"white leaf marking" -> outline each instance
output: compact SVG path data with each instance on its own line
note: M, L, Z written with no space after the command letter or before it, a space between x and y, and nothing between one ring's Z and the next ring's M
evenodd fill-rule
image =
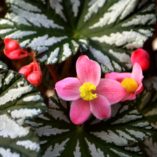
M103 54L101 51L97 50L94 48L90 47L90 50L94 57L101 63L106 66L109 70L113 71L114 70L112 65L108 56Z
M113 130L107 130L109 131L104 132L106 131L96 132L92 132L92 134L98 137L108 143L112 143L119 146L124 146L128 144L128 140L123 137L122 137L118 134L112 131Z
M41 110L39 109L35 109L31 108L33 109L20 109L11 111L11 114L12 118L16 119L20 119L20 118L24 119L30 117L28 118L35 116L35 115L39 115L41 112Z
M20 155L16 153L11 153L13 152L9 149L5 149L0 147L0 155L3 157L20 157Z
M25 128L19 125L14 121L11 119L6 115L1 115L0 118L0 125L1 123L0 128L0 136L5 137L3 138L8 137L9 137L13 139L18 137L22 137L27 135L29 132L29 128Z
M81 157L80 146L80 144L78 140L75 148L75 149L74 153L73 151L74 157Z
M95 144L90 143L86 138L86 141L88 145L90 152L91 156L94 157L104 157L104 154L99 147L98 150L95 145Z
M132 31L123 31L122 33L116 32L118 33L111 33L110 36L105 35L101 37L93 37L92 39L100 42L101 43L106 43L110 45L123 46L127 48L128 49L132 49L142 47L144 42L146 41L147 37L148 36L142 35L143 34L130 30Z
M75 17L78 15L80 3L80 0L71 0L72 5L72 9Z
M42 97L39 95L29 95L31 96L24 97L23 100L25 102L33 101L37 101L42 100Z
M114 5L109 8L107 13L104 14L103 17L99 19L99 21L92 26L90 26L90 29L93 29L97 27L102 27L106 25L108 25L112 23L117 22L115 21L119 18L118 17L122 20L123 19L129 14L133 11L136 6L138 2L138 0L120 0L116 3L114 3Z
M92 14L96 13L95 14L99 11L99 10L102 6L103 8L103 6L106 2L106 0L98 0L94 1L96 0L91 0L88 5L89 6L88 11L89 12L85 15L84 22L85 22L91 18Z
M0 100L0 105L4 105L9 102L13 101L21 97L22 95L27 93L31 91L32 90L32 86L29 85L29 86L14 88L15 89L11 89L8 91L3 95L1 95Z
M57 48L52 52L51 53L47 61L47 64L51 64L56 63L58 59L59 51L61 49Z
M34 150L32 151L37 151L38 152L40 148L39 146L40 145L36 143L29 140L24 140L26 141L17 141L16 143L17 145L25 147L27 149Z
M49 157L53 155L53 157L60 157L62 152L65 148L64 148L66 144L69 140L68 138L61 143L60 144L56 143L52 149L52 146L48 147L48 148L43 156L44 157Z
M45 127L41 127L37 129L37 132L39 136L47 136L60 134L70 131L67 129L63 129L53 128L50 126L43 126Z

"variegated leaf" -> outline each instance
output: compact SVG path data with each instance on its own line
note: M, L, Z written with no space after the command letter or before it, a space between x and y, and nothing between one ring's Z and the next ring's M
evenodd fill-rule
M8 67L4 62L0 61L0 69L8 69Z
M37 55L41 62L45 62L48 64L64 61L69 56L76 53L80 45L81 47L87 47L90 53L95 59L101 63L103 71L114 71L112 70L120 71L128 69L130 66L130 61L129 56L132 50L136 48L141 47L148 37L152 35L152 25L156 22L155 11L155 4L154 0L95 0L54 0L6 0L9 10L4 19L0 19L0 35L3 37L10 37L19 39L22 46L28 46L37 51Z
M41 157L72 157L114 157L140 157L144 155L140 144L146 137L151 136L156 132L140 113L139 115L137 110L131 106L125 105L121 106L117 104L117 105L113 106L113 114L112 118L106 121L102 121L91 119L82 126L76 126L71 123L69 119L68 110L70 104L67 104L57 99L52 99L50 107L50 114L44 114L37 118L35 122L32 123L32 125L36 130L40 137L41 151Z
M149 138L146 139L144 143L145 145L145 150L148 156L151 157L156 157L157 155L157 142L156 135L155 137Z
M25 121L27 120L29 121L41 113L44 107L44 104L39 92L38 92L29 84L26 81L23 77L16 73L10 70L0 69L0 156L5 157L30 157L30 153L32 157L36 157L38 156L39 148L40 148L39 144L39 140L36 134L31 130L30 126L26 125Z
M145 86L145 90L138 98L135 102L135 104L138 108L141 114L142 113L144 115L151 124L152 126L153 127L157 129L157 77L149 77L151 78L147 78L144 82ZM157 155L157 138L156 134L155 134L150 137L152 138L146 138L144 142L144 146L143 147L146 153L149 157L156 157Z
M145 80L145 90L142 94L142 95L139 96L135 103L136 106L138 106L139 111L150 121L155 128L157 128L157 77L151 77Z

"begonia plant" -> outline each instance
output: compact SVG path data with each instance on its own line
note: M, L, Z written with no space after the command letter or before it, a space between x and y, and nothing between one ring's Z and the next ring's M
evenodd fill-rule
M0 112L0 156L5 157L118 157L157 157L157 78L156 65L157 57L155 49L156 31L156 5L155 0L44 0L0 0L0 7Z

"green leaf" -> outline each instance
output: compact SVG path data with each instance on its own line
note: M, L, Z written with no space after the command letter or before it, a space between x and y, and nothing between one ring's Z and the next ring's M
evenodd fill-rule
M29 121L41 113L44 108L44 104L39 92L38 92L29 84L27 82L23 77L16 73L10 70L0 69L0 156L5 157L30 157L30 153L32 157L37 157L40 148L38 136L33 132L32 131L30 127L26 124L26 120Z
M98 1L90 0L38 0L6 0L9 10L4 19L0 19L0 34L3 38L7 36L19 39L22 46L28 46L37 51L37 56L41 62L51 64L64 61L68 57L76 53L79 47L87 47L93 57L100 62L104 71L121 71L130 68L129 64L130 60L129 56L132 50L142 46L148 37L152 35L152 25L156 22L155 11L155 4L154 0L147 0L143 1L137 0L96 0Z
M151 77L147 79L146 79L144 83L145 85L145 90L138 98L135 102L135 104L138 108L141 113L151 122L153 126L157 128L157 77Z
M157 140L156 136L151 137L153 138L147 138L144 142L145 147L144 147L146 152L149 157L156 157L157 155Z
M56 98L50 101L50 114L44 114L36 119L33 125L37 132L40 137L41 145L41 156L46 157L66 157L70 156L79 157L133 157L140 157L144 155L141 147L143 141L146 137L151 136L156 132L151 126L145 119L131 104L117 105L113 106L113 116L110 120L102 121L96 120L92 118L82 126L76 126L71 123L69 119L69 104L62 102Z
M144 91L138 98L135 102L135 104L138 108L138 109L145 117L150 122L153 127L157 129L157 77L148 77L144 82L145 86L145 90ZM154 135L149 138L146 138L144 142L144 147L143 147L146 153L149 157L156 157L157 155L157 137L155 133Z
M8 69L8 67L4 62L0 61L0 69Z

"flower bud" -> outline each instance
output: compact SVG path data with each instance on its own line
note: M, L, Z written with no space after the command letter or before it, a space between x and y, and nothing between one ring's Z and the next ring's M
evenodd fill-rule
M27 79L31 84L35 86L39 86L41 84L42 78L42 73L39 71L35 71L31 73L27 78Z
M10 38L5 38L4 41L5 46L4 49L4 53L9 59L16 60L24 58L28 56L28 52L20 47L19 43L17 43L19 42Z
M35 86L39 86L41 84L42 78L42 73L40 67L37 62L33 61L35 62L33 62L28 65L22 67L19 71L19 73L24 75L27 80L33 85Z
M135 63L138 63L141 67L143 71L149 70L148 69L150 65L150 58L148 52L141 48L140 48L136 50L131 54L131 62L134 66Z

